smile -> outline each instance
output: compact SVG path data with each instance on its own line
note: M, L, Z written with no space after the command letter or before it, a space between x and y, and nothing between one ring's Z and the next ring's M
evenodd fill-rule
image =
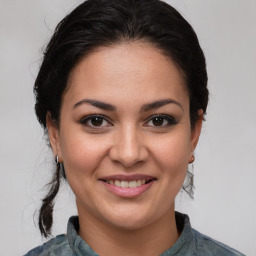
M142 194L150 188L151 186L157 179L153 177L144 175L133 175L129 176L119 175L114 175L116 176L111 176L99 179L105 186L108 190L118 196L123 197L135 197Z
M107 183L118 187L127 188L134 188L139 187L145 184L146 182L146 180L144 179L140 180L127 181L115 180L106 180Z

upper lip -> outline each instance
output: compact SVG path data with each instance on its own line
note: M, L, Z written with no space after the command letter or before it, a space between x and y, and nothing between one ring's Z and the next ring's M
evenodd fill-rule
M151 180L156 179L155 177L148 175L139 174L127 175L123 175L119 174L121 175L113 175L101 177L100 176L99 180L115 180L128 181L141 180L145 179L146 180Z

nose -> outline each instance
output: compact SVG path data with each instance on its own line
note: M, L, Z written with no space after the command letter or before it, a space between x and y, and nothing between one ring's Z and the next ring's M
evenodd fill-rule
M140 135L137 131L135 127L126 127L115 134L115 137L111 148L109 152L109 156L110 158L113 162L122 164L124 167L129 168L134 166L138 163L140 163L145 162L148 158L148 151L144 143L143 136Z

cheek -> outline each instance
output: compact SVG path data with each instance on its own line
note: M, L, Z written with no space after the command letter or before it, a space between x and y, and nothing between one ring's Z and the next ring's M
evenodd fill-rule
M188 160L190 152L190 139L189 133L186 133L178 131L174 133L167 135L162 138L161 137L161 141L155 141L154 144L154 155L157 155L156 159L158 159L159 163L159 164L164 165L165 169L169 167L170 168L174 170L179 167L185 166L186 167L188 163Z
M172 199L176 196L184 182L186 175L188 167L188 160L190 152L190 135L189 137L190 132L184 132L176 131L163 138L159 143L155 143L154 151L153 155L155 155L155 160L157 164L159 169L161 170L162 180L163 187L165 191L164 193L169 194L170 198Z
M96 139L89 136L86 136L82 133L75 132L76 136L68 136L68 137L63 134L63 138L61 141L61 150L64 164L67 175L72 171L72 176L80 176L77 178L82 178L82 176L86 176L93 173L96 168L101 161L105 154L106 148L104 147L104 143Z
M177 147L173 147L169 145L166 142L166 147L162 149L162 153L161 150L158 155L158 163L163 173L163 177L170 183L174 184L175 183L176 183L178 187L180 183L180 187L181 186L183 182L186 175L187 169L188 168L186 147L181 147L181 144L177 145Z

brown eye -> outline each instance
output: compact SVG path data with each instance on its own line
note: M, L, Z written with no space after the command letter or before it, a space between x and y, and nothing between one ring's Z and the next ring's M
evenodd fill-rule
M100 117L93 117L93 119L92 117L90 121L92 126L101 126L103 123L104 119Z
M83 118L78 122L82 124L82 125L94 128L95 126L95 128L99 128L109 126L111 126L111 123L108 122L105 117L104 117L100 115L89 115L91 116L87 116Z
M177 124L177 122L172 116L166 115L156 115L152 117L151 117L147 123L146 122L145 126L156 127L165 127Z
M165 120L163 118L159 117L156 117L152 119L152 122L154 126L162 126Z

